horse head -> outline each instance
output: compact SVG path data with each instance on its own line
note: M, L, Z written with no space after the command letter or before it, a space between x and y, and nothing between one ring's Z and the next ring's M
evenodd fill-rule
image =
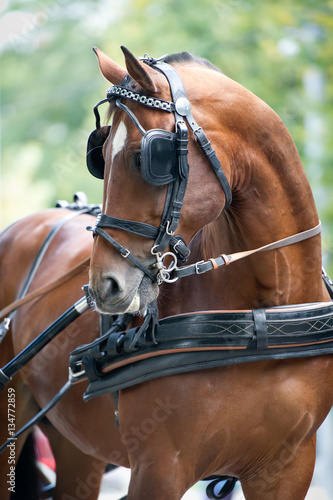
M318 226L318 217L311 190L295 145L286 127L276 113L263 101L239 84L228 78L210 63L185 52L156 60L147 56L140 61L124 48L126 69L115 63L102 52L96 49L102 74L114 85L107 91L106 101L110 103L111 126L101 127L98 111L95 106L96 124L88 149L88 167L93 174L104 179L103 214L94 231L95 237L91 265L90 291L98 309L106 314L142 310L158 296L160 283L173 280L171 270L188 256L186 245L191 244L192 257L205 260L218 254L252 249ZM259 258L250 258L222 275L218 274L203 283L199 275L196 279L196 286L200 286L200 306L208 309L261 307L318 300L322 296L320 236L277 251L274 256L269 251ZM167 314L193 310L197 297L189 280L186 285L178 282L173 288L174 301L179 303L178 309L169 304Z
M203 129L212 142L219 132L213 114L205 112L208 100L212 100L214 81L223 75L207 61L183 53L174 57L165 58L162 66L148 57L142 62L123 47L126 69L121 67L100 50L95 49L102 74L113 86L107 92L111 126L100 127L98 111L97 127L90 140L88 156L88 167L94 175L104 179L103 215L95 232L90 279L90 292L100 312L113 314L141 310L158 297L158 284L167 276L166 265L175 259L174 252L169 256L170 245L185 247L200 229L218 217L231 194L228 181L229 171L229 159L220 146L217 153L224 167L215 166L215 173L208 156L215 154L205 134L203 139L206 155L201 150L196 140ZM164 65L175 69L163 74ZM188 128L192 128L195 134L188 134ZM182 238L174 237L177 232Z

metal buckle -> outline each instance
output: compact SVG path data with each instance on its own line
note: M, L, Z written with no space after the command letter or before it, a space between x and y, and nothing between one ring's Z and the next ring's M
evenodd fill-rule
M166 234L170 236L173 236L175 233L175 231L173 231L169 230L170 225L170 221L168 219L166 227Z
M86 373L84 369L77 372L74 372L70 366L69 369L69 378L71 382L71 383L75 383L79 381L81 379L85 377ZM74 365L78 367L81 366L82 368L82 364L77 363Z
M8 331L10 327L11 319L10 317L6 317L3 321L3 325L5 330Z
M198 266L201 264L202 264L206 261L202 260L196 263L195 264L195 270L196 274L202 274L206 271L202 270L204 271L200 271Z
M202 131L202 127L198 126L197 128L193 130L193 133L195 140L198 140L198 137L201 131Z
M159 285L163 283L163 282L168 283L173 283L175 282L180 278L176 277L172 279L171 277L170 279L170 273L164 268L159 271L157 275Z
M127 258L130 254L131 252L127 249L125 248L120 252L122 257L125 258Z

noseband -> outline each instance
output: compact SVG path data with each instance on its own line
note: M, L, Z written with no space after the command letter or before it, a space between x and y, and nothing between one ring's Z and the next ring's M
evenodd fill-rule
M229 207L232 200L231 188L215 152L202 129L193 118L190 104L182 81L176 70L162 59L156 59L146 56L142 61L162 73L168 81L173 102L171 102L142 95L126 88L129 76L118 86L113 86L106 91L106 98L95 105L96 129L89 137L87 152L87 167L95 177L104 178L104 161L101 150L107 136L100 125L98 106L103 103L112 101L129 116L142 135L141 146L141 173L145 181L152 185L168 185L165 205L159 227L139 222L120 219L104 214L100 215L94 228L89 227L88 229L105 238L120 254L142 270L153 282L161 283L174 281L170 276L171 271L176 268L177 261L186 262L190 252L181 236L175 234L179 221L189 173L188 156L188 126L192 131L196 140L208 159L221 185L225 195L225 208ZM156 258L156 263L149 267L139 261L125 248L102 228L117 228L155 241L151 251ZM143 128L135 115L121 100L129 99L149 107L175 114L175 133L157 128L147 131ZM164 264L164 259L168 254L174 260L167 270ZM171 251L163 254L169 244Z

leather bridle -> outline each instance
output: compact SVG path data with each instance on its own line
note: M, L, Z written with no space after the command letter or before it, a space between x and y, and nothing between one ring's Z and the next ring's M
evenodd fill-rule
M188 126L192 131L195 139L208 159L220 183L225 195L225 210L230 206L232 199L231 188L215 152L201 127L196 123L191 112L191 106L186 94L182 81L175 68L162 59L156 59L146 56L142 61L162 73L168 81L173 101L167 101L142 95L125 87L130 79L128 75L120 86L113 86L106 91L106 99L99 102L94 109L96 120L96 129L91 136L101 131L98 107L102 103L115 101L117 107L126 112L143 136L141 143L141 153L146 159L145 170L141 172L146 181L153 185L168 185L164 209L159 227L135 221L120 219L104 214L99 215L95 226L86 228L96 235L100 235L107 241L125 258L129 260L154 282L160 283L165 282L171 283L182 277L204 273L256 253L276 249L294 244L313 237L321 233L321 224L307 230L271 243L260 248L228 255L221 254L220 256L186 266L177 267L178 261L185 263L191 254L182 237L175 234L179 221L189 173L188 156ZM121 100L129 99L146 106L175 114L175 134L159 129L153 129L146 132L133 112ZM109 235L103 228L111 228L120 229L142 237L155 240L151 251L157 261L149 267L134 257L131 252ZM153 153L149 149L152 143L169 139L176 149L177 166L174 171L165 172L163 160L154 167L157 171L155 177L149 166L154 162ZM105 173L100 171L93 165L89 164L88 157L91 152L101 151L105 136L96 148L89 149L89 138L87 160L89 172L102 179ZM171 257L172 263L166 268L164 261L167 256ZM100 155L98 159L104 170L104 159ZM169 245L170 251L164 252Z
M113 86L107 90L105 99L96 105L94 109L97 120L97 129L100 122L97 107L104 102L110 102L115 100L117 106L127 114L144 137L146 133L135 115L121 100L129 99L146 106L174 114L175 124L177 165L175 178L168 185L164 209L159 227L139 222L120 219L104 214L99 215L94 228L89 228L95 235L99 235L106 239L123 257L127 258L138 267L154 282L160 283L174 281L170 276L171 271L175 269L178 261L186 262L190 252L181 236L175 234L179 221L189 173L188 156L188 126L192 131L196 140L208 159L221 185L225 195L225 208L228 208L232 200L231 188L215 152L201 127L196 123L191 112L191 106L181 79L174 67L160 59L155 59L148 56L142 59L142 61L162 73L168 81L173 102L162 100L142 95L125 88L129 78L127 76L120 86ZM151 251L156 258L156 263L152 266L148 267L139 261L124 247L107 233L103 228L114 228L123 230L155 241ZM173 262L167 270L163 263L166 255L172 256ZM148 132L154 134L166 132L154 129ZM168 245L171 251L164 253ZM157 273L152 270L157 267Z

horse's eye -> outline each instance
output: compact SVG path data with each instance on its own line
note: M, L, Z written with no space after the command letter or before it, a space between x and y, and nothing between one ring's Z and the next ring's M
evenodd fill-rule
M141 155L139 152L137 155L136 153L135 160L135 167L138 169L142 168L141 167Z

